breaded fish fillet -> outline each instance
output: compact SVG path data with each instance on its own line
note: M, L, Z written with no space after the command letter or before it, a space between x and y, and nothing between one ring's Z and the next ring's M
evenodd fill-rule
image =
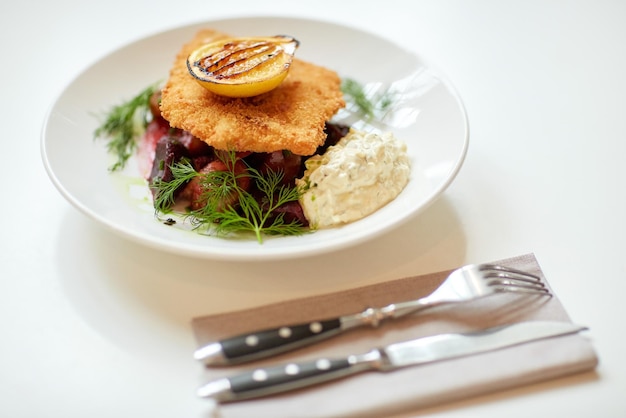
M201 30L178 54L168 80L162 92L161 107L162 114L172 127L186 130L217 149L242 151L265 152L288 150L298 155L312 155L325 140L324 125L339 109L345 105L340 87L340 78L335 72L297 59L293 60L288 76L279 87L265 94L248 98L229 98L216 95L202 88L188 72L186 61L189 54L200 46L229 36L213 30Z

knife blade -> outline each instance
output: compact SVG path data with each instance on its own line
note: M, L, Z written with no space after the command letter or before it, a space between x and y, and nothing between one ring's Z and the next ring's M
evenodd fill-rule
M373 349L365 353L334 359L322 358L312 361L254 369L240 374L211 381L200 387L197 392L198 397L211 398L219 402L228 402L260 397L293 390L368 371L388 371L409 366L419 365L496 350L538 340L577 333L588 328L565 322L541 321L531 321L496 327L470 333L456 333L440 334L392 344L385 347Z

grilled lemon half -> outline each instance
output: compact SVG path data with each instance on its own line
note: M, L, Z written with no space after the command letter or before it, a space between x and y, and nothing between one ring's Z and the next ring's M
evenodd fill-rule
M259 95L272 90L280 85L287 75L295 52L300 44L295 38L281 35L272 37L252 37L232 38L221 40L201 46L190 54L187 60L187 66L190 73L198 83L211 92L222 96L233 97L249 97Z

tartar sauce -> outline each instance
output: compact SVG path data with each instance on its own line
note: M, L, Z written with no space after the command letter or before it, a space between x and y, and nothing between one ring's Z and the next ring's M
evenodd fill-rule
M296 184L305 189L299 201L312 228L324 228L338 226L364 218L394 199L404 188L409 181L410 163L405 143L395 138L392 133L377 134L364 132L353 129L335 145L330 147L324 154L311 157L305 163L306 169L302 178L296 180Z

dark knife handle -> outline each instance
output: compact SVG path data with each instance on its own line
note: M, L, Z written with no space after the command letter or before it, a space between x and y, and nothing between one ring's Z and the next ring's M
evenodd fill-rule
M222 402L227 402L260 397L293 390L333 380L370 369L372 367L366 362L352 361L348 358L343 359L320 359L315 361L299 363L292 363L273 367L256 369L231 377L210 382L198 389L198 397L210 397Z
M339 318L330 319L303 324L297 324L243 334L219 341L219 347L210 351L202 348L196 351L196 358L208 365L235 364L266 357L291 350L332 336L341 332L341 322Z
M347 359L339 360L319 360L315 362L296 364L290 364L283 366L259 369L236 376L230 378L231 389L236 399L243 399L296 389L330 380L345 375L351 366Z

